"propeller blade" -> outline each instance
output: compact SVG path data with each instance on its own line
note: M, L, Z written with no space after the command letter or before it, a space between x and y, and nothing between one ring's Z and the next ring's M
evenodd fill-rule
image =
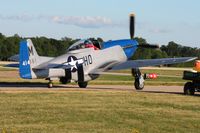
M130 38L133 39L134 39L135 29L135 15L134 14L130 14Z
M141 44L137 46L140 48L147 48L158 49L159 47L159 45L155 45L147 44Z

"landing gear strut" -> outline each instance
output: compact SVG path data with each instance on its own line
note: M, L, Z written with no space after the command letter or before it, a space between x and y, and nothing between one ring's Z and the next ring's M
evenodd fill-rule
M139 69L132 69L132 74L135 78L135 80L134 85L136 90L142 90L144 87L144 80L145 82L144 78L141 73Z

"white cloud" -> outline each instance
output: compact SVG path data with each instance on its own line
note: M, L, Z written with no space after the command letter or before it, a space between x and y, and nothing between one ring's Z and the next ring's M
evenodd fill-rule
M20 15L12 15L8 16L10 15L4 16L5 15L0 15L0 19L5 20L11 20L24 21L30 21L34 19L34 17L27 14L22 14Z
M123 27L124 25L120 23L115 23L109 18L104 17L100 16L65 16L53 16L41 15L37 16L25 14L17 15L6 15L8 16L2 15L0 13L0 19L3 20L21 21L23 22L32 21L37 20L35 21L40 21L44 20L45 21L49 21L53 23L68 25L72 25L83 28L95 28L112 27Z
M94 17L88 16L83 17L79 16L53 16L52 18L51 16L51 21L55 23L70 25L74 25L79 27L90 28L97 28L110 26L114 26L114 25L111 19L99 16Z
M172 31L164 29L160 29L156 28L158 29L154 28L156 29L150 29L149 32L152 33L161 34L162 33L163 34L171 32Z
M158 25L160 26L150 23L152 22L148 22L147 21L143 22L137 22L136 25L138 29L146 32L157 34L163 34L172 32L173 31L168 29L170 28L166 28L165 25Z

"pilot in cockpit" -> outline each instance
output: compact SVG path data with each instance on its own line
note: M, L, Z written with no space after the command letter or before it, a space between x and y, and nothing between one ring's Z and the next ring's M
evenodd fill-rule
M85 44L85 48L94 48L94 50L98 50L100 49L96 47L90 40L87 40L83 43Z
M81 40L77 42L72 45L68 48L68 51L78 50L78 49L93 48L95 50L100 50L101 48L100 43L99 45L98 41L92 40Z

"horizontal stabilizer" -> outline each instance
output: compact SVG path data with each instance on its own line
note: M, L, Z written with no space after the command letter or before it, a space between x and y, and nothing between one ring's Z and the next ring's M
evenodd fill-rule
M34 69L54 69L59 68L64 69L68 69L74 66L70 65L60 64L46 63L44 63L46 64L42 64L33 68Z
M11 56L8 60L11 61L19 62L19 54Z
M56 62L56 60L66 59L62 57L58 57L56 58L55 58L52 60L48 62L43 63L37 66L33 67L33 69L55 69L59 68L64 69L68 69L74 67L78 67L84 63L84 60L82 58L78 59L76 59L73 57L68 58L67 62L59 63Z
M14 63L16 64L8 64L3 67L5 67L18 68L19 68L19 63Z

